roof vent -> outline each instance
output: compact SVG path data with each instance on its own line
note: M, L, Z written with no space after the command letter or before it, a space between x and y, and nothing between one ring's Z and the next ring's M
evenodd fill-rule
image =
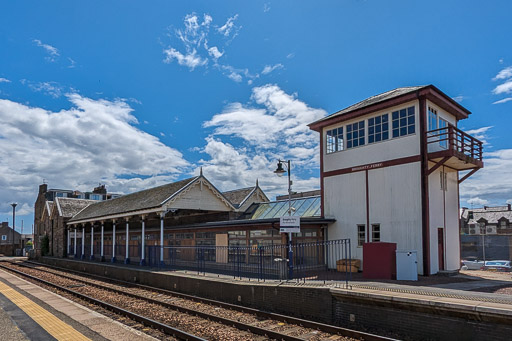
M511 205L512 206L511 204L507 204L508 210L509 211L511 211L512 209Z
M488 206L484 206L484 210L487 210L489 207Z

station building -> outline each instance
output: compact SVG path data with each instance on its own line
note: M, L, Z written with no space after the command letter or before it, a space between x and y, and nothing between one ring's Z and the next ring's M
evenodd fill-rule
M333 217L336 221L330 224L327 231L329 239L349 238L353 246L352 258L363 259L363 244L370 242L396 242L398 250L417 250L419 274L434 274L441 270L458 270L460 266L459 201L459 184L483 166L481 142L457 128L458 122L468 117L470 112L434 86L429 85L398 88L369 98L310 124L310 128L320 133L320 171L322 199L322 216ZM462 171L469 171L462 175L458 175Z
M256 186L224 192L220 192L202 173L198 176L106 200L96 201L84 199L56 197L54 201L46 200L44 194L40 194L41 200L36 201L36 207L42 206L41 214L35 218L44 226L54 226L54 234L58 225L60 230L56 242L59 252L54 255L62 256L72 254L83 258L110 261L123 261L127 263L143 263L150 257L168 261L168 253L147 255L148 246L178 246L182 247L205 246L227 247L234 246L256 248L262 246L286 245L286 236L279 233L279 218L288 213L288 197L270 201L256 182ZM323 241L326 236L324 232L328 223L334 221L320 216L320 195L316 192L294 194L292 199L293 215L301 217L302 231L295 238L297 242L314 242ZM39 233L49 233L45 229L38 229ZM152 248L160 252L161 248Z

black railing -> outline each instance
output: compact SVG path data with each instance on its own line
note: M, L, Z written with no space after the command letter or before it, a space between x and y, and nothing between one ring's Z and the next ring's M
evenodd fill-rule
M429 152L433 152L445 150L453 151L475 160L482 161L482 153L483 151L482 142L468 134L451 125L449 126L433 130L427 131L427 143Z
M358 269L351 268L351 247L349 238L330 241L292 244L293 263L293 271L289 268L289 245L249 246L171 246L145 245L145 265L162 269L192 271L202 275L210 274L225 275L240 279L245 278L261 280L309 280L323 281L332 280L348 282L351 278L351 272ZM129 251L131 264L139 264L141 256L141 244L129 244ZM126 244L116 244L116 261L123 262L126 252ZM105 243L103 253L107 261L111 260L113 246ZM101 249L99 245L94 245L93 250L94 259L99 261ZM90 245L85 245L84 259L90 259L91 250ZM81 243L77 247L77 258L81 257ZM71 243L68 255L73 256L74 247ZM160 255L163 250L163 261ZM338 266L343 263L347 266Z

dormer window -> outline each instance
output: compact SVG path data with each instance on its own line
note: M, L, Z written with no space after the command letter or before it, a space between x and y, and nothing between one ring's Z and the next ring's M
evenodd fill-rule
M499 221L499 229L507 229L508 227L508 223L506 219L504 218Z

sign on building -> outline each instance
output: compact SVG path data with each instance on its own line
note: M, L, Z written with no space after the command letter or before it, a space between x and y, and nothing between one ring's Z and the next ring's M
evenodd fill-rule
M298 216L284 216L280 218L280 233L299 233L300 231L300 217Z

